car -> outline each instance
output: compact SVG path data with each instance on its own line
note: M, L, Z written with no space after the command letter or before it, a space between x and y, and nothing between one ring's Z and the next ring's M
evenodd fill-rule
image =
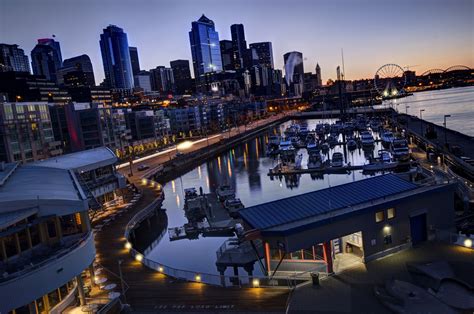
M148 165L141 165L137 167L138 171L142 171L146 170L150 168Z

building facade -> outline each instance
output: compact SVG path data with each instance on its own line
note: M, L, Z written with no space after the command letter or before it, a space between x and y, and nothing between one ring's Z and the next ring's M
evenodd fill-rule
M258 65L273 69L274 67L273 55L272 44L271 42L261 42L257 43L253 43L249 45L249 48L254 49L258 57Z
M172 68L167 68L163 66L158 66L154 69L150 70L151 76L151 86L152 90L157 91L161 94L173 93L175 84L174 78L174 74Z
M285 78L290 96L301 96L303 92L304 84L304 78L303 55L301 52L294 51L284 54L284 58Z
M231 40L221 40L220 42L220 46L222 61L223 70L226 71L230 71L235 69L233 56L234 58L234 53L233 44Z
M136 47L129 47L129 51L131 63L132 71L133 76L137 75L140 71L140 65L139 60L138 51Z
M172 70L175 86L176 93L180 95L189 94L193 94L193 82L191 76L190 66L188 60L174 60L170 62L170 66Z
M192 27L189 33L190 43L193 62L194 76L196 80L199 80L200 76L206 73L222 71L222 60L220 51L219 36L217 30L216 32L214 22L202 14L201 18L197 21L192 22Z
M233 55L234 69L236 70L246 68L247 64L245 63L247 50L247 44L245 39L245 35L244 28L243 24L234 24L230 26L231 32L231 37L232 41Z
M26 163L62 154L62 147L61 142L55 140L50 115L48 109L48 104L43 102L24 102L20 103L0 103L0 161L7 162L17 162Z
M30 68L28 56L26 56L23 49L18 48L18 45L0 44L0 72L6 72L10 71L21 72L26 72L30 73Z
M68 86L95 86L95 81L92 63L88 55L81 55L76 57L71 58L63 60L63 66L58 71L58 84Z
M58 42L53 39L45 38L43 39L38 39L38 43L31 52L31 57L33 72L36 75L42 75L47 79L55 83L58 83L58 71L62 66L62 56L59 42Z
M114 25L109 25L100 36L100 44L105 76L105 84L112 89L122 89L129 90L134 87L132 66L131 61L127 34L120 28Z

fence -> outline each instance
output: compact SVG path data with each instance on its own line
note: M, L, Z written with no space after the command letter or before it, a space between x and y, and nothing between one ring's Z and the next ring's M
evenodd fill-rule
M293 288L299 284L309 280L309 276L274 276L273 278L258 276L242 276L244 275L234 276L220 275L203 273L192 271L177 269L149 259L132 247L129 241L129 236L132 230L145 219L152 215L156 207L162 199L161 197L150 204L145 208L133 216L126 227L124 235L128 242L129 252L133 258L149 268L166 275L178 279L193 282L199 282L211 285L226 287L276 287ZM153 243L156 243L166 233L162 233L159 238ZM147 253L149 250L145 250Z
M438 240L452 244L461 246L466 247L472 249L474 248L474 236L468 236L463 234L459 234L448 231L442 230L436 230L435 233Z

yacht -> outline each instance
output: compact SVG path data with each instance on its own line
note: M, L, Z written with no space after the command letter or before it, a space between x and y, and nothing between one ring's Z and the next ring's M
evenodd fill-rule
M343 165L343 157L342 153L338 152L334 152L336 153L333 153L331 163L331 167L342 167Z
M294 170L295 169L301 169L303 156L302 154L298 154L295 158Z
M307 165L308 169L314 169L321 168L323 164L321 154L318 152L313 152L309 153L308 161Z
M281 141L279 145L279 150L280 158L283 160L294 159L296 152L296 151L293 145L292 144L291 140L289 140L285 139Z
M228 199L235 198L235 191L231 186L227 185L222 185L217 188L216 193L220 201L224 201Z
M318 152L319 154L319 148L317 143L315 143L317 142L313 140L309 142L306 147L309 155L312 152Z
M381 136L382 144L385 147L390 147L391 144L394 139L394 136L392 132L390 131L384 131Z
M328 152L330 148L329 144L325 142L325 144L324 142L321 146L321 149L323 153L327 153Z
M330 135L327 139L327 142L332 149L338 142L337 138L334 136Z
M372 132L367 131L363 131L360 136L362 145L364 147L373 147L374 145L374 139L371 133Z
M239 210L244 208L244 206L239 198L231 198L224 201L224 207L228 210L229 214L232 218L237 218Z
M378 130L382 127L382 123L377 119L374 119L370 121L370 127L373 131L377 131Z
M384 150L380 150L378 151L379 159L383 162L390 162L392 159L392 157L389 151Z
M392 142L390 147L392 155L393 155L394 159L402 161L408 161L410 157L410 153L407 141L404 139L394 139Z

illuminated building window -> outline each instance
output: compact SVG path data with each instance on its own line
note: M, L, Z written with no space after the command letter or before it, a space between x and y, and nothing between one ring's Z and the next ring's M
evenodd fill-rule
M384 220L384 212L382 211L378 211L380 212L376 212L375 217L376 222L380 222Z
M387 218L390 219L394 218L395 216L395 209L393 208L389 208L387 211Z

